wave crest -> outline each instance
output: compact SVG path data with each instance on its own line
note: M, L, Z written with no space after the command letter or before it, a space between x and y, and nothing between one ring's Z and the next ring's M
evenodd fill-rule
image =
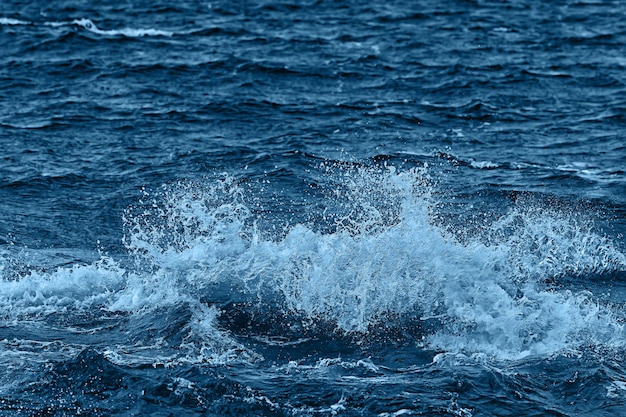
M202 181L173 183L154 193L145 191L140 201L124 213L125 245L133 261L124 270L116 262L62 268L53 273L34 273L14 283L4 281L1 300L5 316L19 317L21 312L54 310L68 306L144 315L183 304L191 312L189 329L197 346L226 345L225 352L245 351L226 334L245 336L251 332L284 345L323 336L314 332L342 334L358 339L396 337L396 330L430 349L457 352L482 353L505 359L536 355L548 355L585 345L623 346L623 313L590 292L583 283L598 276L624 273L626 259L609 238L597 232L580 215L553 207L550 211L534 203L520 203L473 235L452 233L451 228L465 225L445 226L426 167L401 170L393 167L328 164L320 166L318 181L300 207L312 207L305 222L298 215L286 226L277 228L268 200L266 179L260 185L223 175ZM583 280L582 290L569 285L571 279Z
M415 324L415 318L437 323L433 330L422 335L431 348L449 350L476 350L506 357L555 352L584 340L615 343L622 330L620 319L589 292L574 292L548 285L561 277L573 275L606 274L624 271L625 257L608 238L594 232L581 218L561 211L518 206L487 227L486 232L460 242L441 223L434 209L432 186L424 169L400 171L390 167L321 166L325 176L329 176L323 207L309 217L315 221L295 223L282 235L259 228L261 213L255 212L245 188L229 177L203 185L181 183L166 193L158 215L150 210L140 215L131 214L129 250L149 255L153 266L188 286L206 301L223 307L235 302L257 309L279 309L305 319L331 322L342 332L365 335L373 328L399 324L393 317ZM571 319L567 327L558 324L566 318ZM156 228L154 218L163 219Z

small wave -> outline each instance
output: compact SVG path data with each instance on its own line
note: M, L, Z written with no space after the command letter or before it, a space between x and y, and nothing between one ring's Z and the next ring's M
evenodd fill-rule
M503 166L499 164L494 162L488 161L477 161L470 158L469 163L471 167L479 169L496 169L501 167Z
M501 168L508 167L508 163L507 165L491 161L478 161L472 158L463 158L452 154L448 152L441 151L437 151L434 155L439 158L445 159L455 166L466 166L477 169L485 170L489 170Z
M77 19L71 23L82 27L89 31L100 35L113 36L138 37L151 36L163 36L170 37L174 35L173 32L154 29L142 29L126 28L115 30L103 30L99 28L89 19Z
M117 265L109 259L103 259L91 265L78 265L67 268L61 268L51 273L34 271L27 275L18 279L0 281L0 317L8 321L59 313L65 310L87 310L105 306L109 300L123 285L123 275Z
M16 19L0 17L0 25L29 25L32 23L24 21Z
M560 165L555 168L559 171L569 173L577 176L588 181L600 183L605 183L624 182L624 172L620 167L610 168L601 168L585 163L571 163L569 164Z
M149 29L127 28L107 30L100 29L92 20L85 18L82 19L76 19L70 22L46 22L45 25L55 27L71 26L73 25L81 27L95 34L106 36L113 36L111 37L119 36L135 38L140 37L144 37L159 36L170 37L176 34L173 32L150 28Z
M139 37L159 36L170 37L175 35L174 32L150 28L146 29L140 28L128 28L105 30L99 28L92 20L85 18L81 19L76 19L70 22L45 22L44 25L54 27L72 26L73 25L79 26L91 32L99 35L110 36ZM34 23L10 18L0 18L0 25L31 25Z

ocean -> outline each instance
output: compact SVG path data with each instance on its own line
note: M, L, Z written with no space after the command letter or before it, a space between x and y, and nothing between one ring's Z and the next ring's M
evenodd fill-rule
M354 0L128 0L97 2L84 0L2 1L0 15L0 416L626 416L626 3L615 0L483 0L358 2Z

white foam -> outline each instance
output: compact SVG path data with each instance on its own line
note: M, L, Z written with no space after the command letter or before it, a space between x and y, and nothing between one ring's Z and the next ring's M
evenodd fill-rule
M151 28L147 29L126 28L115 30L103 30L99 28L89 19L84 18L72 21L72 24L80 26L96 34L110 36L142 37L147 36L165 36L170 37L174 35L173 32L155 29Z
M518 359L533 355L546 356L585 345L624 346L623 312L603 304L591 293L546 285L546 281L625 271L626 259L610 240L594 232L578 215L526 205L515 209L491 225L480 235L460 242L440 224L432 210L429 180L424 170L367 169L330 167L324 174L332 177L328 205L335 208L317 217L326 224L301 223L290 226L284 234L273 234L259 228L259 218L250 207L257 203L232 176L202 183L178 183L153 196L146 192L142 202L125 213L126 245L135 260L135 267L126 271L110 260L43 273L33 272L17 281L0 281L0 314L13 320L72 309L99 309L145 316L166 306L184 305L192 311L182 356L159 359L166 363L253 360L254 356L218 328L219 306L241 301L263 309L284 310L284 320L304 320L299 326L320 320L335 324L337 331L366 335L372 330L394 325L396 318L423 318L436 324L423 335L426 347L456 354L483 355L503 359ZM139 360L142 354L111 350L110 356L116 360Z
M616 183L622 180L622 166L606 167L607 166L601 168L584 162L573 162L571 163L557 166L556 169L563 172L574 174L583 179L590 181L604 183Z
M153 215L135 217L129 247L161 271L199 295L220 288L219 293L233 294L268 305L284 304L291 310L311 318L329 320L346 332L366 333L373 326L383 325L388 316L417 315L440 318L443 327L427 337L426 342L433 348L456 352L481 353L501 358L514 359L532 355L547 355L583 344L620 344L623 330L618 313L598 303L592 294L545 287L545 281L569 275L601 274L624 270L625 258L608 239L590 231L584 223L564 213L519 207L493 224L485 235L460 243L432 221L428 184L422 171L397 172L393 169L378 170L341 170L334 175L340 186L333 191L345 213L332 217L336 230L325 234L305 224L297 224L279 239L263 238L243 197L243 192L232 178L209 186L181 185L165 199L158 214L167 221L157 227L148 226Z
M28 25L32 23L16 19L0 17L0 25Z
M471 158L470 157L469 162L470 166L474 168L481 169L494 169L499 168L502 166L500 164L490 161L477 161Z
M120 36L133 37L156 36L165 36L170 37L174 35L173 32L155 29L151 28L147 29L125 28L116 30L103 30L99 28L89 19L84 18L75 20L71 23L80 26L96 34L110 36Z
M67 268L60 268L51 273L46 273L34 271L28 275L16 280L0 280L0 316L6 319L18 319L27 315L43 315L61 312L68 309L80 309L97 308L105 305L124 283L123 272L114 262L107 258L89 265L78 265Z
M106 30L99 28L92 20L85 18L80 19L76 19L70 22L46 22L44 25L54 27L60 27L73 25L81 27L95 34L106 36L142 37L155 36L162 36L169 37L174 36L174 32L150 28L146 29L142 28L132 28L112 29Z
M42 23L46 26L55 27L73 26L71 25L79 26L91 32L99 35L108 36L141 37L160 36L170 37L175 35L175 32L151 28L133 28L111 29L107 30L99 28L92 20L85 18L70 21L60 22L55 21ZM10 18L0 17L0 25L32 25L33 22L19 20Z
M396 417L406 415L410 415L415 414L415 412L411 410L407 409L400 409L396 411L391 413L387 412L381 413L378 414L379 417Z

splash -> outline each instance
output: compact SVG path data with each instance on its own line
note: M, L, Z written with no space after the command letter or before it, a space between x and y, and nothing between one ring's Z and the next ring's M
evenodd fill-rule
M63 313L72 310L88 310L105 306L124 285L123 272L116 263L109 258L104 258L90 265L78 265L67 268L60 268L50 273L35 270L18 279L4 279L0 281L0 317L8 322L53 314Z
M234 339L253 331L269 340L280 340L280 344L301 343L307 331L349 335L360 341L401 328L427 348L455 353L485 354L498 359L517 359L532 355L545 356L589 346L622 348L624 313L587 290L568 288L568 279L587 280L597 276L624 273L626 258L607 237L595 231L583 216L529 202L519 204L480 231L461 240L450 230L464 225L445 225L433 195L434 186L426 167L401 170L393 166L321 165L316 189L307 196L314 209L305 221L296 220L284 227L272 227L273 217L257 187L226 174L201 181L172 183L155 192L148 192L124 214L126 248L133 261L123 268L113 260L41 273L33 273L13 282L1 282L0 310L5 318L18 319L73 310L102 311L135 316L138 334L147 318L163 316L163 332L182 316L177 352L158 360L164 363L254 360L255 355ZM108 350L109 357L118 361L150 357Z
M564 277L577 276L587 280L590 276L623 272L626 259L608 238L597 233L579 216L568 216L565 212L526 205L515 207L473 238L458 241L437 216L432 195L432 184L424 168L400 171L393 167L321 166L327 181L324 209L311 215L312 221L294 224L284 234L273 234L260 229L261 219L247 199L245 188L229 176L208 184L179 184L165 192L162 199L149 202L141 213L128 213L129 250L137 254L140 263L147 264L204 301L223 307L236 302L262 311L276 309L309 322L331 322L339 332L366 335L375 328L436 321L435 329L421 334L427 346L448 351L482 352L500 358L517 358L529 355L546 355L585 344L619 344L623 333L621 314L604 305L589 291L575 291L548 285Z

